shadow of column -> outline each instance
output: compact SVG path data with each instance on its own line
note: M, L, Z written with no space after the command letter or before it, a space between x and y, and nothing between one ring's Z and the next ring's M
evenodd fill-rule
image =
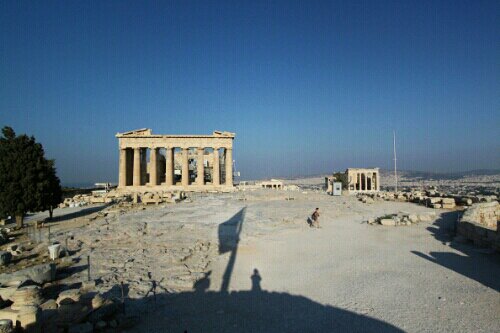
M229 285L237 254L238 245L240 240L240 234L242 229L242 225L244 220L246 207L244 207L230 219L219 225L218 229L219 247L219 254L223 254L230 251L231 253L226 269L223 276L221 287L221 292L228 292Z

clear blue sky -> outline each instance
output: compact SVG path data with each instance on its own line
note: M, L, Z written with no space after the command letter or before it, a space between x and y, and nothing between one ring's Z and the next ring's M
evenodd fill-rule
M500 1L273 1L175 1L1 1L0 5L0 125L11 125L17 132L34 135L44 146L49 157L54 158L63 184L117 180L118 163L117 132L146 127L160 134L205 134L217 129L236 132L234 155L237 169L247 178L325 173L350 167L374 166L392 168L392 129L397 131L399 165L403 170L458 171L482 168L500 168Z

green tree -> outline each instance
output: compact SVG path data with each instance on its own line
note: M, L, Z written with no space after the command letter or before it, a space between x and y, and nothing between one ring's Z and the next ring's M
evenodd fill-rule
M41 184L42 192L41 190L42 196L40 206L41 210L49 210L49 219L52 219L53 215L53 211L56 206L62 201L62 189L60 185L60 181L56 174L55 166L54 160L46 160L46 164L44 166L43 175Z
M341 182L342 184L342 189L347 189L348 185L348 179L346 174L345 173L337 172L338 173L334 173L333 175L335 178L337 182Z
M26 135L21 135L17 136L12 128L8 127L4 127L0 139L0 216L15 216L17 227L22 227L24 216L28 211L39 211L48 209L52 217L52 210L61 198L61 193L60 182L56 175L54 165L54 161L45 159L42 145L36 142L34 137L29 137Z

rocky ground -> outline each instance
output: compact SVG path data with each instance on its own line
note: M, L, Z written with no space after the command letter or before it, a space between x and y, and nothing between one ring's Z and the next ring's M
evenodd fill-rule
M174 331L239 331L243 332L264 331L300 332L317 331L336 331L483 332L497 331L500 327L497 323L500 285L495 277L500 275L500 263L498 254L476 249L466 244L453 243L453 227L458 214L454 211L434 210L408 203L386 202L364 204L353 197L331 197L318 193L296 193L293 200L286 200L287 194L283 192L257 191L245 194L246 201L240 198L225 198L225 207L232 217L220 219L219 223L239 221L243 227L233 250L219 254L209 266L211 273L199 283L200 289L182 292L174 296L162 298L163 302L152 315L143 316L143 326L135 329L161 332L165 327ZM438 213L433 219L408 226L372 226L362 222L369 219L399 212L417 214ZM315 207L320 207L322 229L310 229L305 220Z
M57 240L62 244L68 243L69 255L56 261L63 269L59 270L57 284L61 290L73 287L90 278L96 285L86 283L93 291L119 301L124 293L126 313L140 314L140 322L130 331L167 332L256 332L358 331L461 332L491 332L500 330L498 322L500 261L499 255L452 241L457 212L430 208L403 202L385 202L363 203L355 197L331 197L308 186L309 179L299 192L261 190L219 194L193 194L181 203L142 206L129 204L99 205L82 208L67 208L56 210L58 217L51 227L51 241ZM391 214L434 216L408 226L369 225L366 221ZM316 206L321 210L321 229L311 229L306 221ZM86 267L90 258L90 273Z

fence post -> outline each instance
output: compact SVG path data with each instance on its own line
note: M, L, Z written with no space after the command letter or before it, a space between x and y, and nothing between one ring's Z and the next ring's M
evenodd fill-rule
M88 255L87 258L88 269L87 272L88 273L87 276L89 282L91 279L90 264L90 255Z

